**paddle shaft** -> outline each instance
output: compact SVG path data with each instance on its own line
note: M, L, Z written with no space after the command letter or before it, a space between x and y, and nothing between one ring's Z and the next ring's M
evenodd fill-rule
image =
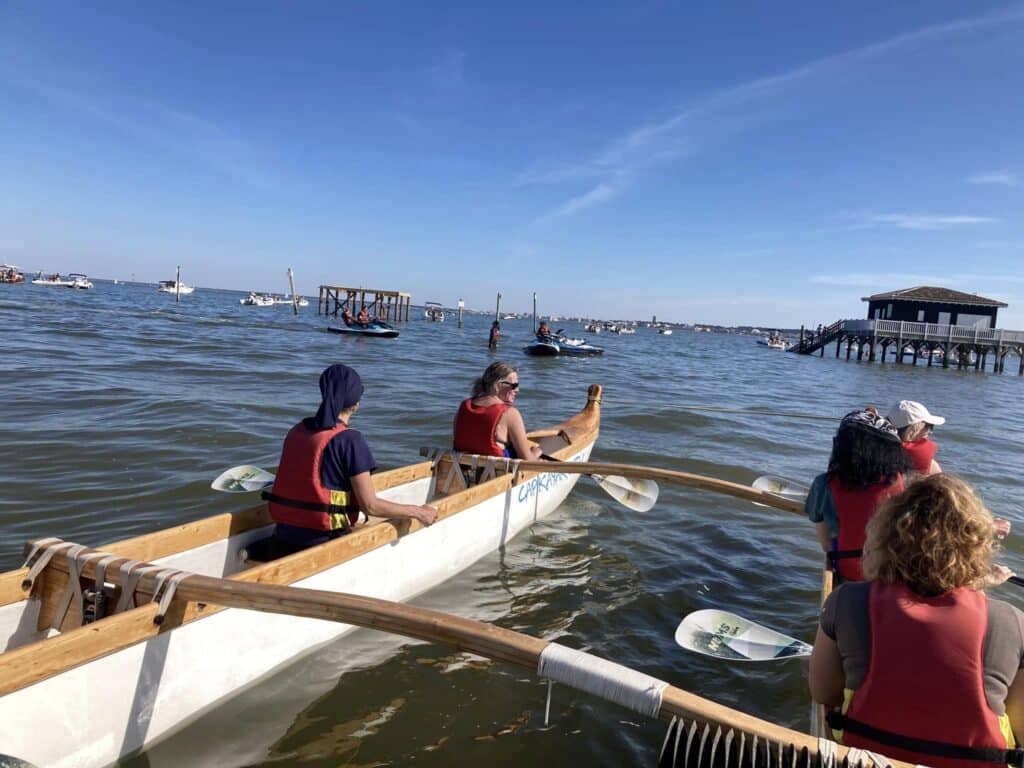
M569 474L597 474L649 479L704 490L720 493L756 502L778 509L800 515L804 514L802 503L783 499L771 494L740 484L700 475L671 470L639 465L593 462L519 461L519 469L546 472L559 472Z
M177 586L176 600L340 622L445 645L457 650L474 653L536 673L540 655L550 642L489 624L431 610L369 597L286 586L235 581L194 574L182 579ZM753 731L768 739L818 753L818 740L810 736L745 714L669 685L665 688L658 717L668 720L673 716L745 731ZM156 588L156 573L143 574L136 588L137 592L152 594ZM107 567L106 580L120 585L122 576L118 567L126 558L112 561ZM98 551L86 549L80 555L82 577L95 578L95 561L82 561L81 557ZM48 567L69 573L67 554L62 552L54 556ZM893 768L911 768L910 764L892 761ZM846 748L839 746L836 752L840 759L846 754Z

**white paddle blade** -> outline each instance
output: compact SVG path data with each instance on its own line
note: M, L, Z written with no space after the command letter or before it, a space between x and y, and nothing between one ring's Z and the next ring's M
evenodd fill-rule
M801 483L776 476L766 475L757 478L752 484L753 488L791 501L804 502L810 489Z
M275 475L255 466L249 465L242 465L226 470L211 483L211 488L217 491L235 493L258 491L269 487L274 483Z
M713 657L741 661L765 661L810 655L812 647L806 643L728 612L710 609L693 612L686 616L679 625L675 634L675 642L685 649Z
M617 476L596 475L589 475L610 495L629 509L640 512L645 512L651 509L657 501L660 489L655 481L644 479L634 479Z

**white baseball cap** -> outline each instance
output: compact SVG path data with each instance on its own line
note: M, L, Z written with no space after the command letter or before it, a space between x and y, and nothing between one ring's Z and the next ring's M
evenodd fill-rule
M902 429L915 423L922 422L932 425L940 425L945 423L945 418L930 413L926 407L918 402L907 400L902 400L890 411L887 417L897 429Z

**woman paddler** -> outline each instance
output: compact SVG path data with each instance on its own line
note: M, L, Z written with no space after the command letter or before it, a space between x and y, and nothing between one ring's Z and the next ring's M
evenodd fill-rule
M940 474L941 468L934 458L938 447L930 438L933 427L944 424L945 418L930 413L924 405L915 401L902 400L891 409L887 417L897 429L907 456L910 470L920 475Z
M903 491L906 462L902 444L894 426L873 408L848 413L841 421L835 436L827 472L814 478L805 503L805 511L815 524L818 538L836 573L845 580L862 580L860 560L867 523L884 500Z
M363 433L349 427L350 420L358 410L364 387L357 372L344 364L335 364L324 370L319 381L322 401L315 416L303 419L290 430L285 439L278 470L272 490L263 497L269 501L270 515L276 523L275 538L281 549L293 551L315 545L348 533L355 524L365 521L367 515L382 518L412 518L428 526L436 520L437 511L433 506L401 504L380 498L375 493L371 473L377 466Z
M531 444L530 439L554 436L562 434L559 430L542 430L527 434L522 415L514 405L519 390L519 376L516 368L505 362L493 362L474 383L471 396L462 402L455 418L453 446L455 451L490 456L535 460L541 458L542 450L539 446Z
M980 588L1004 581L1012 572L991 564L995 531L993 518L969 486L955 478L941 474L924 478L884 504L868 525L862 568L868 581L840 585L824 603L810 663L810 690L815 701L838 710L828 717L842 744L933 768L1023 765L1024 751L1015 749L1014 733L1024 734L1024 613L1004 602L987 598Z

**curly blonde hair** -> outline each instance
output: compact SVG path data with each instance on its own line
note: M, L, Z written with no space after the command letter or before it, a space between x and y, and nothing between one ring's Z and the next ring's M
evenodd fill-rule
M915 482L905 492L886 501L868 523L862 565L865 578L891 583L902 582L919 595L926 597L941 595L962 586L981 588L990 571L995 542L994 520L980 498L968 484L947 474L936 474Z

